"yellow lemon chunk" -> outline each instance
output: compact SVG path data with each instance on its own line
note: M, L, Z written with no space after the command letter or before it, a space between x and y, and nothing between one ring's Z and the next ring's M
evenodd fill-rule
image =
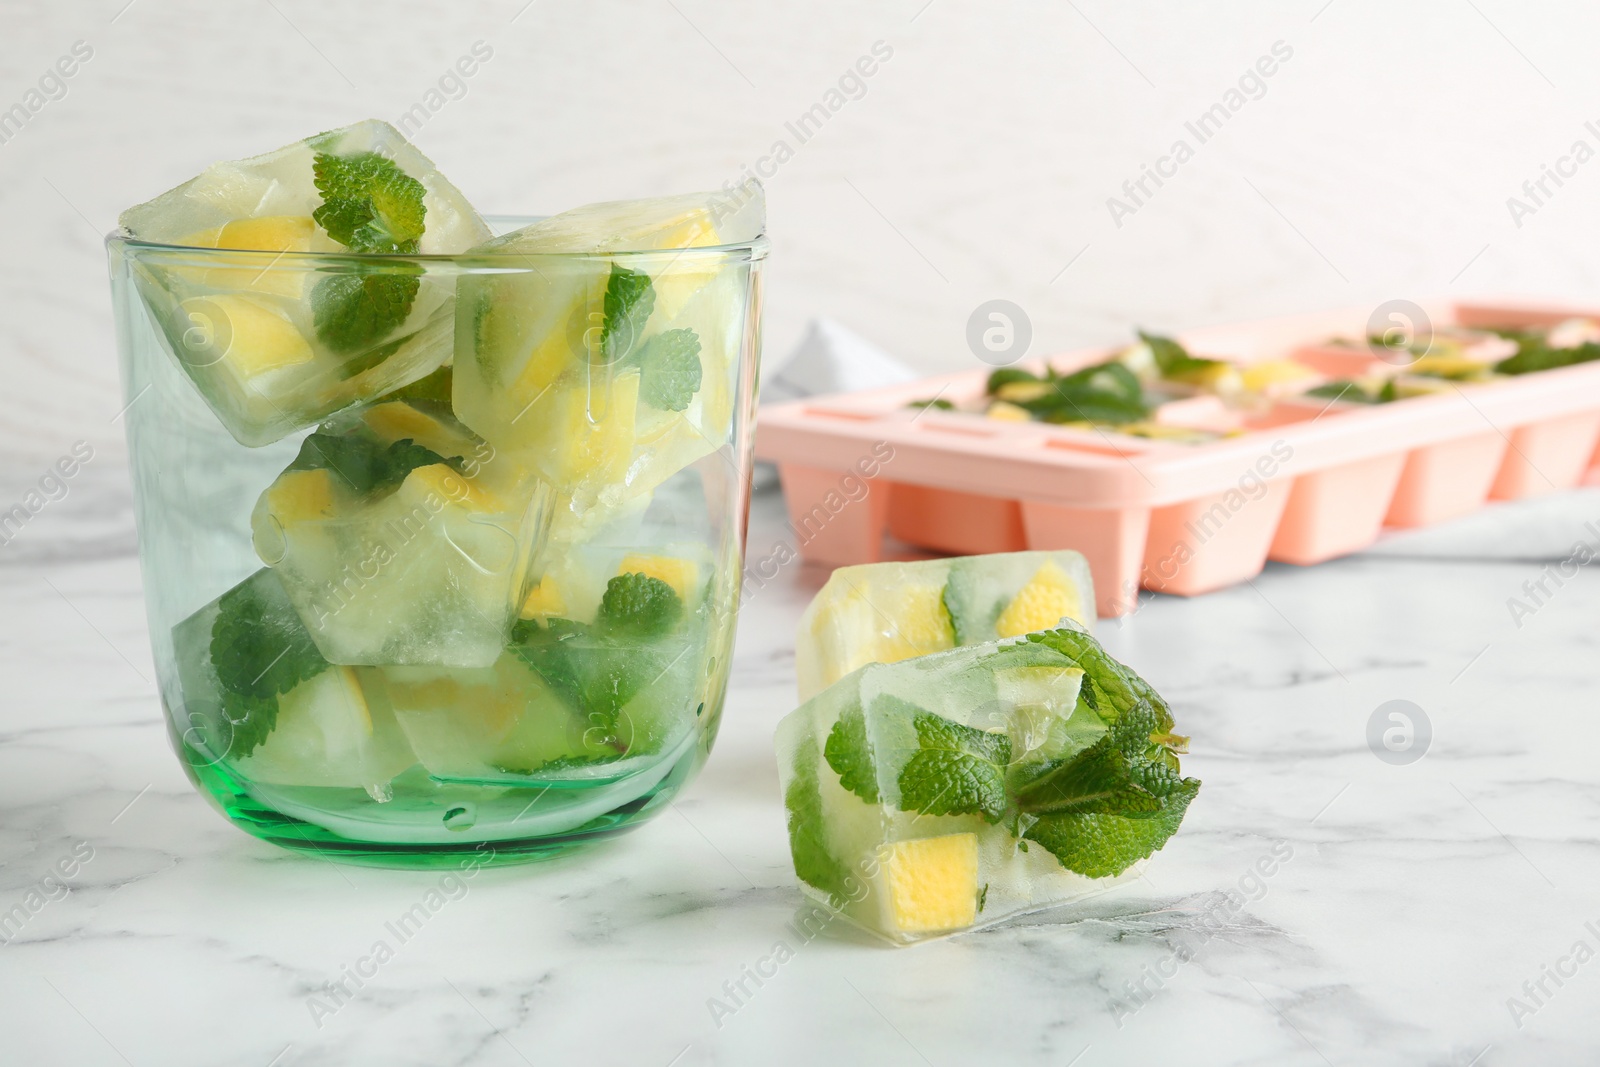
M309 251L316 224L310 216L270 216L235 220L221 227L217 233L215 247L223 249L272 251L279 252L300 252Z
M963 928L972 925L976 918L978 897L978 842L976 833L966 832L927 838L894 842L879 847L879 860L881 872L883 918L887 929L910 933L929 933Z
M565 432L560 436L566 445L564 473L572 483L591 478L603 483L619 483L631 459L635 442L636 409L640 375L636 372L618 374L606 380L597 380L589 387L573 387L566 391L557 423Z
M1053 561L1047 561L1015 596L996 621L996 631L1001 638L1010 638L1055 627L1063 617L1069 617L1081 622L1086 621L1074 581Z
M1485 377L1490 373L1490 365L1480 360L1457 356L1424 356L1405 368L1406 373L1458 380Z
M454 505L482 512L503 512L507 508L496 496L479 483L463 476L449 465L436 463L416 468L409 473L402 484L401 491L412 496L424 496L430 491Z
M520 618L524 619L545 618L564 615L567 609L565 600L553 578L546 574L529 592L520 610Z
M1263 392L1272 386L1304 380L1316 376L1315 372L1305 365L1292 360L1266 360L1246 366L1241 372L1241 376L1244 388L1252 392Z
M1052 382L1038 381L1015 381L1003 384L996 390L995 395L1000 401L1017 402L1026 402L1038 399L1051 393L1055 388Z
M638 573L659 579L671 587L687 604L698 585L699 567L695 561L681 558L639 554L631 554L624 558L618 570L618 574Z
M324 468L306 470L290 470L281 474L267 490L265 496L268 509L284 525L331 518L335 504L336 489L332 472Z
M1032 414L1025 409L1015 404L1004 401L995 401L989 405L985 413L990 418L1003 421L1022 422L1028 422L1032 420Z
M178 305L180 320L190 324L184 335L184 360L194 366L203 366L218 362L226 363L241 379L249 379L267 372L311 362L315 357L314 351L294 324L269 305L247 295L219 294L213 296L189 298Z
M383 443L388 444L401 440L409 439L446 457L472 458L478 450L470 436L458 428L406 402L389 402L373 406L363 413L362 420Z

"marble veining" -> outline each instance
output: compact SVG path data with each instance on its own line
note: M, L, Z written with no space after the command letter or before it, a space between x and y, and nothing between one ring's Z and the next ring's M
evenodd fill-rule
M1272 565L1252 583L1193 600L1153 596L1128 620L1101 623L1101 638L1169 695L1194 747L1185 768L1207 783L1181 832L1134 883L1101 898L908 950L885 949L804 904L789 863L770 734L793 702L793 624L825 574L794 563L746 601L723 728L709 766L668 812L636 833L554 861L460 877L351 868L279 852L228 827L184 781L158 718L135 559L92 524L74 540L70 511L54 517L58 550L0 558L7 714L0 728L0 912L23 906L0 949L0 1062L98 1064L710 1064L839 1062L1070 1064L1542 1064L1586 1061L1600 976L1576 945L1600 949L1600 781L1595 771L1593 622L1600 584L1585 570L1517 627L1504 602L1600 512L1600 494L1586 490L1540 503L1544 555L1520 541L1527 508L1501 506L1454 526L1390 539L1371 552L1311 569ZM1424 708L1434 733L1425 758L1402 767L1381 762L1367 744L1367 720L1380 703L1399 697ZM783 535L781 498L766 491L753 504L751 544Z

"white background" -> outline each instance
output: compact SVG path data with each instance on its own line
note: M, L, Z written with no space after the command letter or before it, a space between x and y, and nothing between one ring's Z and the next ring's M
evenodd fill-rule
M920 368L969 366L964 323L978 302L1001 296L1024 306L1034 322L1033 354L1124 336L1135 325L1173 329L1249 316L1445 293L1513 293L1582 300L1595 288L1600 161L1590 163L1517 228L1505 200L1566 152L1600 113L1599 10L1574 4L1513 4L1503 0L1170 3L821 0L800 4L657 0L353 3L106 0L1 6L0 110L16 102L79 39L95 55L0 153L0 361L0 500L11 502L78 438L98 450L72 499L40 516L10 550L43 554L66 514L96 511L108 545L128 546L118 389L101 240L123 208L156 195L218 159L240 157L367 116L395 120L481 39L494 56L417 134L419 144L483 211L546 213L587 201L716 187L757 159L878 40L894 55L768 183L772 240L767 309L769 362L788 353L811 316L831 315ZM1106 201L1172 146L1278 40L1294 55L1149 203L1116 227Z

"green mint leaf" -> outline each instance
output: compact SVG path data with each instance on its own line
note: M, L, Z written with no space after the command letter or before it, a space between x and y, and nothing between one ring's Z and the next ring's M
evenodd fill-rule
M867 736L865 713L858 703L844 710L830 731L822 752L829 766L839 778L841 785L868 803L876 804L881 801L870 742Z
M1211 359L1204 359L1191 356L1183 346L1172 338L1138 331L1138 336L1151 350L1161 377L1174 380L1186 380L1205 373L1219 365L1222 361Z
M316 188L323 195L323 202L313 213L313 218L333 239L357 253L416 254L425 226L425 188L421 182L402 171L393 161L371 151L342 157L320 152L313 157L313 175Z
M956 410L956 405L951 401L941 398L910 401L907 406L916 409L926 409L931 408L936 410L951 411Z
M574 711L583 716L588 725L605 736L595 744L608 744L620 751L625 745L619 734L621 710L643 690L662 676L670 664L658 651L638 645L636 635L611 632L606 628L554 617L542 625L532 620L522 620L512 630L512 650Z
M685 410L702 383L702 367L699 357L701 346L698 336L693 329L676 329L657 334L638 347L627 361L638 364L641 370L640 397L646 403L660 410L680 411Z
M986 382L986 394L995 395L1002 386L1016 382L1036 382L1042 380L1036 375L1026 369L1014 367L1002 367L992 372Z
M381 402L404 401L414 404L428 404L449 406L452 402L453 378L452 366L446 365L426 376L381 397Z
M1004 733L988 733L925 711L918 713L913 720L919 747L902 769L898 781L902 809L931 815L980 814L990 823L998 822L1006 809L1005 768L1010 759L1010 741Z
M1587 342L1575 347L1558 349L1546 347L1542 338L1525 334L1513 337L1519 344L1519 352L1496 364L1494 369L1497 373L1515 375L1568 366L1600 359L1600 344Z
M847 899L851 873L833 854L828 846L827 830L820 788L820 762L815 739L808 735L794 758L795 773L784 793L790 846L796 873L801 880L826 893L838 904Z
M1133 709L1142 701L1149 705L1154 716L1153 732L1169 733L1174 725L1171 711L1165 700L1141 677L1109 655L1092 636L1082 630L1064 627L1027 635L1026 640L1051 648L1085 671L1080 697L1101 719L1113 725L1119 717Z
M1107 877L1117 875L1162 847L1177 830L1190 803L1199 790L1200 782L1185 778L1181 784L1161 800L1159 810L1136 817L1104 812L1045 814L1025 831L1024 836L1050 851L1065 868L1088 877Z
M608 631L639 636L657 636L671 629L683 615L683 602L672 586L658 578L639 573L629 573L615 576L607 584L598 613L598 620Z
M265 740L277 723L278 697L328 667L274 573L265 568L218 598L218 614L212 629L209 656L223 694L223 710L233 729L227 753L234 758L246 756Z
M399 485L415 468L444 463L460 471L464 461L462 457L445 457L407 438L384 445L372 437L359 431L337 434L318 431L305 438L295 459L286 470L327 469L338 475L356 494L367 495L381 493Z
M1062 376L1051 371L1048 381L1052 387L1036 397L1010 401L1029 411L1042 420L1056 423L1082 421L1117 424L1141 420L1149 416L1149 406L1144 402L1141 383L1134 373L1115 359Z
M621 360L633 351L654 308L655 292L649 276L613 263L603 303L604 316L602 326L600 349L602 361L609 364Z
M319 339L334 353L357 353L383 339L407 320L420 287L420 269L411 264L387 264L352 269L323 277L313 288L311 298L314 328ZM387 353L359 369L365 370L391 353Z

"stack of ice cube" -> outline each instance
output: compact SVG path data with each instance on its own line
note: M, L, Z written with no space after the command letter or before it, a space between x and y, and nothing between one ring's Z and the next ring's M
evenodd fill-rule
M1174 833L1201 783L1181 776L1178 755L1185 747L1165 701L1139 676L1107 654L1088 632L1071 621L1024 636L996 639L995 626L1029 583L1018 560L1001 556L938 562L949 577L967 571L973 581L956 595L953 616L978 603L983 624L956 628L975 643L860 666L813 694L777 727L777 753L794 865L806 894L893 943L910 943L1098 893L1126 878ZM859 596L906 588L918 571L896 563L850 568ZM1030 553L1034 573L1061 562ZM840 664L813 649L813 662L826 671ZM1086 584L1079 588L1086 604L1094 603ZM838 595L825 587L817 601Z
M749 324L747 264L715 246L756 239L765 223L761 190L587 205L495 239L465 198L390 125L369 120L239 162L223 163L121 217L134 240L173 247L138 256L133 278L158 335L221 424L244 446L262 446L311 427L294 459L260 495L250 521L255 550L266 566L175 628L184 700L198 747L256 781L276 785L360 787L382 799L387 781L415 763L436 779L490 784L634 774L628 763L677 752L693 732L706 644L726 622L711 595L714 563L699 539L683 540L651 505L665 484L734 439L740 356ZM468 252L484 273L461 275L409 257ZM705 512L699 476L672 481L674 495ZM291 650L282 660L258 654L269 644Z

